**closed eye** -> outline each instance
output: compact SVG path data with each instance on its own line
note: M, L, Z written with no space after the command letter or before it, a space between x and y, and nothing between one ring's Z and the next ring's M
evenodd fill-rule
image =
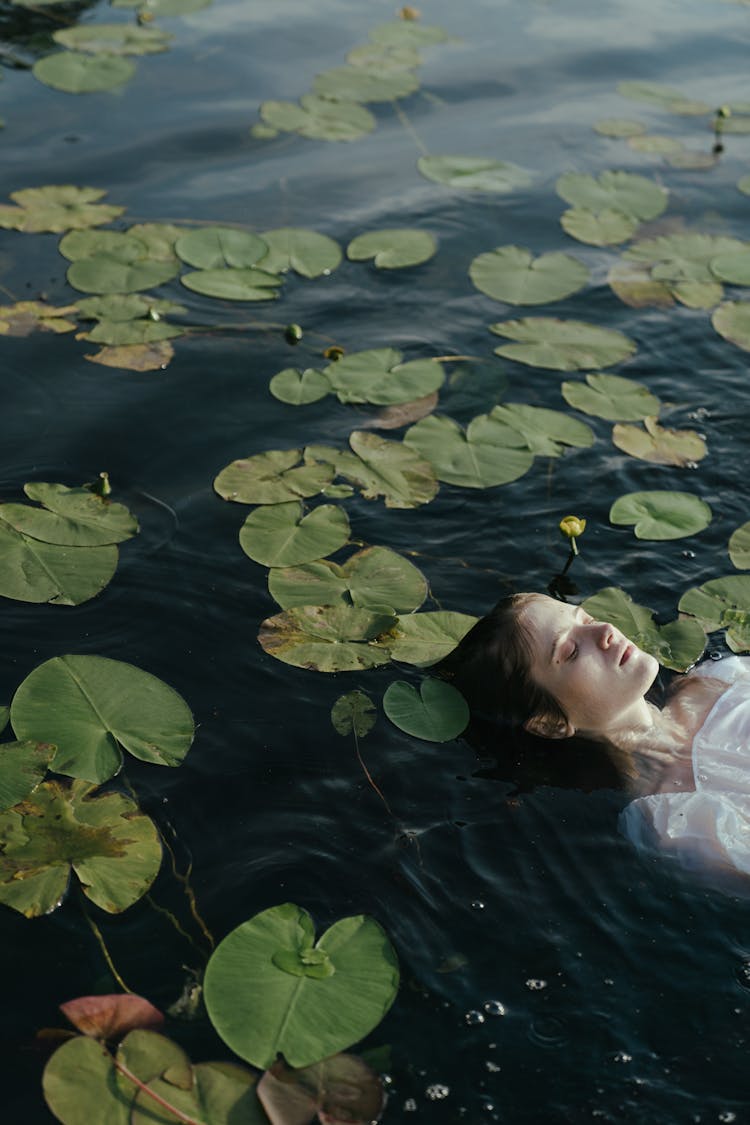
M569 662L575 660L578 654L578 645L574 643L571 652L565 657L565 662Z

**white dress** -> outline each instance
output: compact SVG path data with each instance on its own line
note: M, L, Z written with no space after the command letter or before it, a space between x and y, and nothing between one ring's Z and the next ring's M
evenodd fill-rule
M693 740L692 757L695 791L653 794L636 799L622 811L619 822L620 830L639 850L667 849L686 867L731 866L744 873L750 873L750 659L733 656L717 662L707 662L692 672L692 676L708 676L725 681L727 688L714 705Z

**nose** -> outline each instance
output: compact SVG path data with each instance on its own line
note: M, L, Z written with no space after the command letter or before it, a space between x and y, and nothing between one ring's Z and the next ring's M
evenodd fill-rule
M598 622L595 626L597 633L597 642L600 647L606 651L616 639L616 630L609 622Z

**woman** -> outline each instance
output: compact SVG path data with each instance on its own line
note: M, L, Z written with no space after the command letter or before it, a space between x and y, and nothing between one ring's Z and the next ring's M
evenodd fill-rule
M613 759L628 790L637 796L621 815L621 829L639 848L657 843L673 850L688 865L720 862L750 873L750 674L749 661L734 657L700 666L678 680L661 710L646 697L658 673L658 661L632 643L613 625L595 620L580 607L563 603L541 594L527 593L503 599L488 616L478 622L439 669L462 691L472 708L518 721L526 731L547 739L564 740L576 735L596 743Z

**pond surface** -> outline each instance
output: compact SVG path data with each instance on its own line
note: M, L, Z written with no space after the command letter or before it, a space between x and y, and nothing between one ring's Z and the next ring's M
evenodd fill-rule
M503 766L503 740L433 744L400 733L383 715L359 749L391 813L363 774L352 739L334 733L329 710L339 695L358 686L378 703L394 678L419 682L418 670L402 666L330 675L294 668L263 653L256 641L260 621L279 611L267 590L267 571L242 554L236 536L249 509L221 501L211 488L217 472L239 456L321 442L341 445L380 409L325 400L294 408L269 395L269 378L287 366L322 367L322 349L399 347L407 358L471 356L448 366L438 409L463 424L503 400L568 411L559 383L584 377L496 358L489 324L516 316L557 315L618 329L637 343L636 355L612 371L640 381L664 402L663 424L700 429L710 451L695 469L656 465L627 456L611 444L611 422L577 413L595 430L595 445L544 458L515 483L479 491L443 484L433 502L409 511L355 495L344 502L355 540L405 552L426 574L437 607L478 615L514 589L544 589L566 559L557 521L571 511L589 521L572 574L581 598L614 584L670 621L684 590L729 572L728 537L747 517L747 354L714 332L707 309L626 306L606 280L623 247L585 245L563 233L555 181L564 172L636 171L669 188L669 205L652 233L686 229L750 239L749 199L734 186L750 169L750 137L727 134L722 158L707 170L681 170L592 128L602 118L628 118L710 154L713 116L679 116L617 94L619 81L659 81L711 106L746 102L750 9L737 3L621 1L429 3L422 22L444 27L455 39L424 49L418 93L372 106L377 128L353 143L250 135L262 101L296 99L394 12L385 0L216 2L202 11L157 22L175 36L168 53L140 59L131 82L111 92L68 95L9 65L52 51L49 32L62 24L130 19L101 5L28 11L1 5L8 64L0 88L2 200L18 188L63 183L98 187L126 211L114 229L138 222L243 224L257 231L289 226L314 229L341 243L378 227L424 228L438 239L438 254L422 265L393 272L346 260L328 277L289 277L278 303L212 302L172 282L156 292L187 307L179 322L207 328L176 339L168 367L143 373L90 364L91 343L43 333L0 341L3 400L2 498L16 500L28 479L80 484L104 470L141 522L141 535L123 546L116 576L100 596L74 609L3 600L2 703L37 664L60 653L94 653L133 663L172 684L190 704L198 725L195 745L178 771L129 763L127 779L171 840L210 930L218 938L261 909L289 900L309 909L321 930L336 918L363 911L381 921L400 954L403 984L393 1010L367 1042L392 1048L390 1122L674 1121L747 1121L750 1018L750 903L742 895L637 856L615 830L623 794L553 785L517 786ZM114 985L73 897L54 914L31 922L3 907L5 1119L27 1125L52 1120L41 1099L38 1028L61 1025L58 1003ZM112 956L129 987L166 1008L202 957L143 900L121 916L96 915ZM466 273L476 255L507 244L572 254L592 271L587 287L562 301L519 309L479 294ZM614 498L641 489L690 490L712 505L711 526L687 540L649 543L607 520ZM74 302L55 234L24 234L0 230L0 282L11 298ZM467 154L512 162L532 172L531 185L500 195L453 190L418 174L422 154ZM228 1055L204 1020L173 1030L195 1059ZM186 899L165 864L153 893L201 941ZM284 341L283 326L294 322L305 332L296 350Z

